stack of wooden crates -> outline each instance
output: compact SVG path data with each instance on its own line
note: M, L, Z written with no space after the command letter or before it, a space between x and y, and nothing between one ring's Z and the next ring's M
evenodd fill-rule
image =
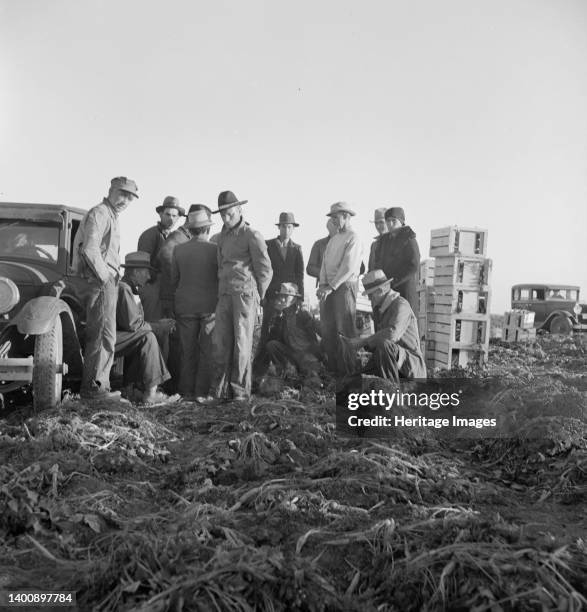
M420 282L420 311L419 316L420 336L424 338L427 367L431 370L442 368L465 367L470 364L481 364L487 360L490 329L490 280L492 261L487 258L487 231L482 229L452 226L431 231L430 255L433 259L433 264L428 260L422 262Z
M534 328L534 321L535 313L531 311L519 309L505 312L502 330L502 340L509 343L514 342L527 342L536 340L536 328Z

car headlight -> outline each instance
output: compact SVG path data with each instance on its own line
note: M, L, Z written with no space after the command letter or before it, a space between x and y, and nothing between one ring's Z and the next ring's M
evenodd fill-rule
M17 286L10 278L0 277L0 315L8 312L20 301L20 294Z

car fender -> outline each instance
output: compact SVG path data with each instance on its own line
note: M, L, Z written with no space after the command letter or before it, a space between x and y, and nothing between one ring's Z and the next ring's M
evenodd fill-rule
M19 332L24 335L39 335L45 333L51 329L56 317L63 313L70 318L73 324L73 316L69 305L61 299L54 296L42 296L29 300L13 319L11 323L16 326Z
M551 321L557 316L562 315L569 319L572 325L576 324L576 319L572 314L567 311L563 310L556 310L551 312L547 318L538 329L544 329L548 330L550 326Z

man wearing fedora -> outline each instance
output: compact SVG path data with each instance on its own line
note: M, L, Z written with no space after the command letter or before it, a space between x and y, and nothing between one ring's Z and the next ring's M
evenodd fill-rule
M268 325L273 313L274 298L279 290L282 283L295 283L303 300L304 293L304 261L301 246L290 239L294 229L300 225L295 221L294 213L289 212L282 212L276 225L279 229L279 237L266 241L267 250L271 263L273 274L267 293L263 309L263 319L259 344L259 349L262 350L267 338Z
M392 286L402 297L408 301L417 318L419 308L417 288L420 259L420 253L415 233L411 227L405 225L405 216L404 209L400 207L391 207L385 211L385 216L388 232L377 241L372 269L381 269L392 282Z
M335 223L338 231L329 241L326 247L320 273L317 295L320 301L320 317L323 340L328 362L328 368L333 372L340 375L346 373L348 368L344 353L339 345L339 334L353 338L357 333L355 320L356 310L356 294L361 265L362 247L358 234L351 227L350 218L356 214L346 202L338 202L331 205L330 212L326 215L331 217Z
M158 390L158 386L170 378L154 329L157 324L159 333L170 333L174 326L174 321L168 318L155 323L145 322L143 310L139 295L139 288L145 285L149 279L153 269L150 263L150 253L138 251L127 254L123 266L126 271L119 284L116 317L117 330L116 337L116 355L124 357L124 384L129 396L134 396L129 387L136 386L142 393L142 402L146 404L173 401L179 398L170 398Z
M125 177L117 177L112 179L107 197L99 204L90 209L83 217L74 239L72 267L80 281L76 286L86 311L85 316L86 323L85 332L84 364L80 394L84 399L112 399L121 395L110 391L110 372L113 362L116 338L116 309L120 262L120 231L118 215L128 207L133 200L138 198L138 188L134 181Z
M375 226L375 228L378 233L371 245L368 263L368 270L374 269L376 249L381 236L387 232L387 228L385 218L386 207L382 207L375 209L373 222Z
M160 218L159 222L142 233L138 241L137 250L150 253L151 265L155 268L148 283L139 290L145 314L146 320L150 321L159 319L164 315L160 300L160 279L158 267L158 256L162 247L178 225L180 221L185 215L185 210L180 204L178 198L171 196L166 196L161 204L155 209Z
M251 367L253 336L256 314L260 299L264 298L272 277L272 270L265 241L260 233L252 228L243 218L242 207L248 200L240 201L232 191L222 191L218 197L218 209L213 213L219 213L223 221L223 227L217 239L219 294L215 315L215 327L213 336L215 371L210 396L201 399L205 403L212 405L222 398L241 400L248 400L251 390Z
M199 396L207 395L211 385L212 365L212 335L215 319L215 311L218 299L218 275L217 246L209 241L210 227L214 224L205 209L198 209L194 206L190 210L185 226L193 236L189 242L177 245L173 251L170 283L174 294L174 310L180 347L180 371L178 392L186 399L194 399Z
M408 302L398 292L391 288L391 281L382 270L374 270L367 273L362 280L365 289L364 294L370 298L375 320L375 333L369 337L345 338L346 342L355 350L365 346L372 354L372 358L365 368L365 372L399 383L400 376L405 379L426 378L425 361L421 350L416 318Z
M319 332L318 325L311 314L301 309L301 295L294 283L282 283L273 298L273 313L268 325L268 337L266 342L255 361L255 374L262 375L267 369L271 361L283 372L290 362L304 378L317 377L322 357L318 336Z

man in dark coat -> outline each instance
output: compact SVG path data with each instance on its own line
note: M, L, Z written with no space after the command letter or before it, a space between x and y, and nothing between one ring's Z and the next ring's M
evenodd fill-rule
M255 375L262 375L267 369L271 361L283 372L289 363L293 364L303 377L316 377L320 368L320 362L322 358L318 337L319 331L319 325L310 314L300 308L300 299L302 295L298 293L297 286L293 283L283 283L273 299L273 313L271 319L268 323L268 340L255 361Z
M151 266L158 268L158 257L160 250L179 223L181 218L185 216L185 211L176 197L167 196L161 205L156 207L155 211L159 214L160 220L156 225L149 228L142 233L138 241L137 251L148 252L150 256ZM163 315L160 299L160 282L158 272L154 270L148 283L139 290L146 320L151 321L160 319Z
M329 217L326 226L329 235L316 241L311 248L310 254L306 268L306 273L310 276L316 278L316 288L319 284L319 277L325 250L328 243L332 236L338 233L338 228L332 217Z
M399 383L400 376L407 379L418 378L426 378L425 362L420 345L416 318L408 302L390 287L391 280L387 278L382 270L374 270L366 274L362 280L365 289L364 294L370 297L375 319L375 333L368 337L344 338L345 342L355 350L365 346L372 354L372 358L365 368L365 372Z
M263 308L263 319L259 343L259 351L262 351L267 340L268 324L274 313L274 299L283 283L295 283L303 300L304 292L304 261L301 246L290 239L294 229L300 226L295 220L294 214L290 212L282 212L276 225L279 229L279 237L266 241L267 250L271 263L273 274L266 296Z
M74 239L72 267L76 275L85 279L80 285L82 302L86 310L86 317L84 363L80 395L85 399L112 399L120 396L120 393L110 391L110 372L114 358L116 334L116 307L118 292L120 257L119 253L120 241L120 233L118 215L129 206L130 202L138 197L138 188L134 181L125 177L117 177L112 179L108 195L101 203L93 207L84 215Z
M411 227L405 225L405 215L402 207L391 207L385 213L385 218L388 229L388 233L381 236L377 242L372 269L382 269L387 278L391 280L392 286L402 297L408 301L417 318L419 308L418 301L417 287L420 258L420 253L415 234Z
M174 310L180 347L180 375L178 392L186 399L194 399L199 396L206 396L211 386L212 368L212 334L215 322L215 311L218 299L218 275L217 246L209 241L210 227L213 223L205 210L192 210L188 215L186 226L193 236L189 242L177 245L173 253L172 262L171 284L174 294Z
M144 314L138 291L148 280L152 271L149 254L141 251L128 254L125 258L125 274L120 281L116 314L117 331L116 336L116 356L124 356L124 384L129 394L129 387L135 386L142 391L142 402L148 404L177 400L177 396L170 398L156 389L170 377L153 327L161 334L169 333L175 324L169 319L150 324L144 320Z
M386 207L382 207L375 209L373 223L378 233L370 247L370 253L368 263L368 270L372 270L374 266L376 250L379 239L387 232L387 228L385 218Z

